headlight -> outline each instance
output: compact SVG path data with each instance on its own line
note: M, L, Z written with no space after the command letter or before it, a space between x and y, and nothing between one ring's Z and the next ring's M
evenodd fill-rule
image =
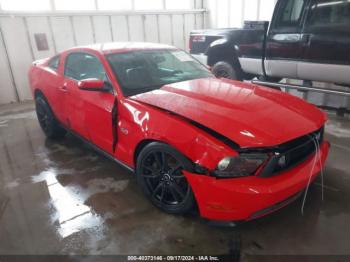
M218 163L217 167L213 172L214 176L221 177L221 178L240 177L253 175L262 164L267 160L268 156L265 154L241 154L236 157L225 157Z

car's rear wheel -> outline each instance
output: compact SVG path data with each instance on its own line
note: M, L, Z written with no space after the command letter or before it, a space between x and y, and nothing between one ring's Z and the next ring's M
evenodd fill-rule
M45 99L40 95L38 95L35 100L36 108L36 112L39 123L43 131L48 138L55 138L55 139L64 137L66 133L66 130L62 128L58 122L55 118L49 105Z
M139 183L148 199L156 206L167 213L178 214L182 214L192 210L195 204L194 196L191 187L183 173L183 169L189 164L187 159L180 153L167 144L152 142L145 147L140 153L137 159L137 166L136 171L138 183Z

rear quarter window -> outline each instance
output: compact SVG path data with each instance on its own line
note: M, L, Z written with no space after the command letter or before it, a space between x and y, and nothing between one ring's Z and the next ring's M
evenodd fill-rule
M58 68L60 63L60 56L56 56L52 58L48 63L48 67L56 71L57 71Z

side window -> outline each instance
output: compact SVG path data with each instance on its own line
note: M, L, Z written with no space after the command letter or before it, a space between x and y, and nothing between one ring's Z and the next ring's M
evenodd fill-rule
M310 13L307 22L307 28L324 29L330 28L330 30L343 28L341 29L345 30L350 31L350 2L343 0L315 0L312 5Z
M48 63L48 67L49 67L54 70L56 71L58 69L60 61L60 56L56 56L52 58Z
M102 80L106 80L106 73L102 64L98 58L92 55L85 53L71 53L66 59L64 74L65 76L79 81L80 80L91 78L96 78Z
M286 1L282 1L279 11L279 13L275 22L275 24L274 28L295 28L300 26L301 24L302 16L304 7L306 0L284 0Z

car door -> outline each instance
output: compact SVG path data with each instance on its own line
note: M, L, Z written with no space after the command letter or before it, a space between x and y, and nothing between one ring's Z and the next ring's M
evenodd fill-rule
M113 123L112 114L115 98L113 88L110 88L110 92L91 90L81 90L78 86L79 81L92 78L99 79L105 81L107 86L112 87L104 67L100 60L96 55L84 52L74 52L67 55L65 66L65 84L67 91L66 99L65 103L66 107L66 117L67 125L75 132L91 142L101 149L109 153L113 153Z
M303 60L298 65L298 77L303 79L339 83L350 84L350 2L339 0L312 0L311 7L304 26L303 34L309 38L308 43L304 48L304 55Z
M288 78L297 78L297 61L302 57L303 51L303 46L305 39L301 33L307 4L310 0L280 0L276 6L275 15L271 23L266 42L265 65L266 74L270 76Z

